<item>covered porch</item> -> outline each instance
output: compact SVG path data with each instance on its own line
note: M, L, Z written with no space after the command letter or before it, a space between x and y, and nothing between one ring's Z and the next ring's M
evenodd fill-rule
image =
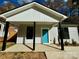
M32 42L33 42L33 50L35 50L35 43L36 43L36 40L39 41L40 43L43 43L41 41L37 40L37 38L35 37L40 36L40 40L42 39L42 36L41 36L41 30L42 28L46 28L46 30L45 29L43 35L45 39L44 40L48 39L49 42L48 43L52 40L51 37L52 37L52 32L51 32L52 30L50 29L56 25L61 21L67 18L67 17L53 10L50 9L44 6L41 5L39 4L34 2L24 6L11 11L12 11L8 12L7 13L1 14L6 17L6 24L5 24L5 35L4 35L4 41L3 42L2 50L5 50L6 49L6 43L8 43L6 41L7 40L8 28L9 28L9 24L13 24L14 26L18 27L18 35L17 35L17 40L16 40L16 43L23 43L24 45L26 38L29 39L31 38L33 40ZM61 50L64 50L64 45L63 45L63 38L62 38L62 33L61 33L62 31L61 31L61 24L59 24L59 28L60 28L60 37L61 37ZM27 28L30 28L26 30L26 26ZM50 36L46 38L45 36ZM44 36L44 34L47 34ZM47 31L48 33L45 32ZM50 35L49 32L51 33ZM30 31L32 32L30 33ZM30 27L27 26L30 26ZM50 28L48 29L48 28ZM29 31L29 30L31 30ZM26 34L27 33L27 35ZM20 36L22 36L20 37ZM19 39L21 39L19 40ZM27 31L27 32L26 31ZM25 32L26 32L26 33ZM29 33L30 33L30 34ZM40 33L40 34L39 34ZM38 38L39 39L39 38ZM51 39L51 40L50 39ZM30 41L30 40L29 40ZM26 42L27 42L27 41ZM45 42L46 42L46 41Z
M27 43L32 43L33 45L32 46L32 50L35 50L35 43L49 44L50 44L50 41L52 34L51 35L49 34L52 27L58 23L58 21L45 22L44 20L44 22L42 21L43 22L39 21L31 22L33 21L29 22L26 21L22 22L17 21L19 22L13 21L9 22L11 21L7 21L5 27L6 25L4 38L2 50L5 50L6 49L6 45L7 41L6 43L7 37L8 32L9 24L11 24L17 27L18 33L17 31L17 35L16 44L22 44L27 45ZM46 39L46 35L43 39L42 37L44 36L41 36L46 34L47 33L42 34L42 30L45 29L47 29L48 33L47 31L48 36L47 34L48 37ZM29 30L27 29L30 28ZM28 35L29 35L29 36L28 37ZM44 42L44 40L45 40L45 41Z

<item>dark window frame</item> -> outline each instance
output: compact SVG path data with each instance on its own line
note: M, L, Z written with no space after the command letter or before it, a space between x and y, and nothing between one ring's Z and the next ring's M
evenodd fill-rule
M69 34L69 32L68 27L64 27L62 28L61 28L63 32L62 31L63 34L62 35L63 39L70 39ZM59 35L59 32L58 33ZM59 38L60 38L60 37L59 36Z
M33 26L29 26L27 27L26 38L29 39L33 39L34 34L34 30Z

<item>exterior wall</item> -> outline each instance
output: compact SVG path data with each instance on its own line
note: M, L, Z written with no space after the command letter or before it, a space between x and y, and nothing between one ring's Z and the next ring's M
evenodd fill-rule
M27 25L20 25L18 32L17 43L23 43L23 40L25 40L24 43L33 43L33 39L27 39L26 36L27 26L33 26L33 24L29 24ZM51 27L51 25L38 25L37 23L36 28L36 34L35 32L36 36L35 38L36 42L37 43L41 43L41 36L42 28L49 28L49 31ZM49 37L49 43L50 41L50 36ZM50 34L50 31L48 33Z
M42 41L41 42L41 37L42 29L45 28L49 28L48 35L49 33L49 43L53 43L53 42L55 38L55 42L58 43L58 28L56 27L51 26L53 25L46 25L42 24L44 25L38 25L37 23L36 28L36 34L35 32L36 36L35 38L36 42L37 43L41 43ZM26 39L26 33L27 29L26 31L28 25L29 26L33 26L33 24L30 24L26 25L20 25L18 32L17 43L23 43L24 38L25 39L24 43L33 43L33 39ZM78 32L77 27L68 27L69 33L69 35L70 39L64 39L64 41L67 41L71 43L73 38L75 42L76 41L79 42Z
M77 27L68 27L69 35L70 39L64 39L64 42L67 41L71 43L72 43L72 39L78 43L79 43L79 39ZM52 27L51 31L50 29L50 34L51 40L50 38L51 42L49 43L52 43L55 38L56 43L58 43L58 31L57 27Z
M53 43L54 38L57 44L58 42L58 28L57 27L53 27L49 30L50 42L51 43Z
M18 28L18 33L17 37L18 35L17 39L17 43L23 43L23 40L27 41L25 40L26 38L26 33L27 29L26 31L28 25L20 25ZM29 41L30 43L30 40Z
M79 43L78 31L77 27L69 27L69 29L70 41L73 39L73 40L78 42Z

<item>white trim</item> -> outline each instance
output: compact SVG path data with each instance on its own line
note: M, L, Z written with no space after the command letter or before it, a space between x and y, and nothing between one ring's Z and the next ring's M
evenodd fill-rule
M49 28L47 27L43 27L45 28L41 28L41 44L49 44L50 43L49 36ZM48 29L48 43L42 43L42 30L44 29Z

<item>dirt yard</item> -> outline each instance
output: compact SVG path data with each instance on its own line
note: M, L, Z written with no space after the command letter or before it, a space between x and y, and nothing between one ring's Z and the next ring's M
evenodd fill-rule
M20 52L16 53L18 52L14 53L10 53L0 52L0 59L47 59L45 53L43 52L29 52L23 53L25 52L18 53Z

